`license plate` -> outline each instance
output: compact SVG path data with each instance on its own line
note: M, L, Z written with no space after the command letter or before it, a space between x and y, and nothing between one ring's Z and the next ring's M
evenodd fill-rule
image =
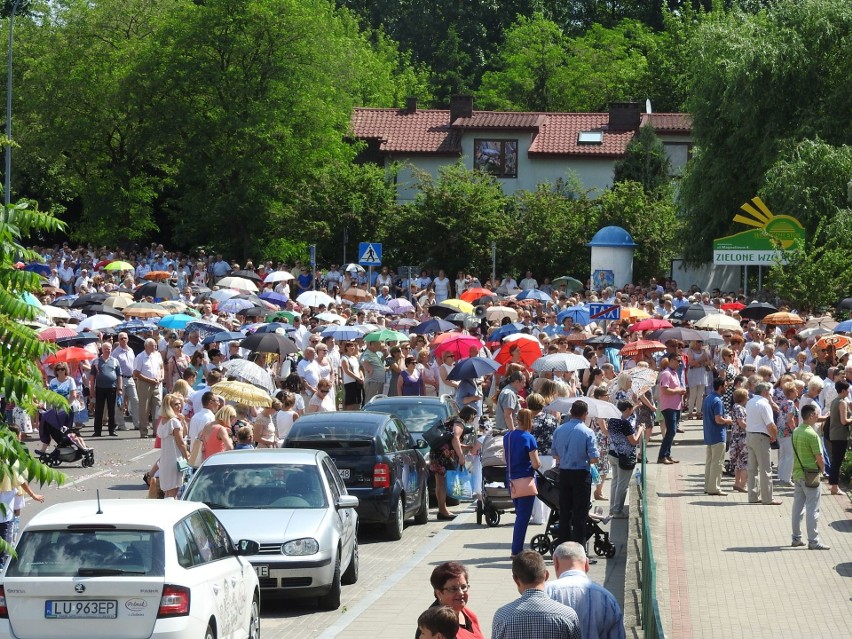
M347 480L345 479L350 479L350 469L338 469L339 475L342 479Z
M254 568L258 577L269 577L269 567L266 565L260 565L258 566L254 566Z
M117 615L117 600L46 600L45 605L45 618L52 619L115 619Z

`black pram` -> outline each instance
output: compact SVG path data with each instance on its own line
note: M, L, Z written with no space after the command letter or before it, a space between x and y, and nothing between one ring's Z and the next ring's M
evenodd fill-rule
M535 535L530 542L531 548L543 555L553 552L557 544L559 533L559 471L557 467L543 473L537 472L537 478L538 498L551 509L544 533ZM603 530L600 525L604 520L590 512L586 520L585 535L585 542L594 537L593 547L596 554L603 557L612 558L616 554L616 549L609 539L609 533Z
M52 440L56 445L50 453L44 452L37 452L42 462L51 467L59 467L63 462L72 463L82 459L82 467L90 467L94 465L94 452L92 448L84 449L73 437L77 432L73 422L73 414L60 410L51 409L40 412L39 429L40 440L47 445Z

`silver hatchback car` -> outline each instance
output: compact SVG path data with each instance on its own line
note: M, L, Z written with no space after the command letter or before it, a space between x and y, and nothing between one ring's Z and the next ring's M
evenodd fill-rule
M253 540L259 544L259 553L248 557L257 572L261 589L266 594L283 594L289 597L318 597L321 608L332 610L340 607L341 585L357 582L359 567L357 535L358 519L356 509L359 499L348 494L332 459L324 451L299 449L230 450L210 456L195 473L181 499L206 503L214 511L233 538Z

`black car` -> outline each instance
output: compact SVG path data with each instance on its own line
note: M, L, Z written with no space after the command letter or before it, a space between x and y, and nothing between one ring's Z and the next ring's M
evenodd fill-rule
M309 414L299 418L294 424L287 438L285 447L323 450L332 457L349 494L359 497L358 515L361 522L384 523L389 539L401 539L404 521L413 517L416 524L425 524L428 520L429 504L427 482L428 474L425 460L405 425L398 417L382 413L364 412L331 412Z

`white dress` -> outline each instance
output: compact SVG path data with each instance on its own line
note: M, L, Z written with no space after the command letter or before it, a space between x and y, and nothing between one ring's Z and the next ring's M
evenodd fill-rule
M160 489L166 491L180 487L184 476L178 471L177 462L179 454L173 434L175 429L182 429L179 419L173 418L167 421L162 421L157 430L161 443L159 466L159 473Z

